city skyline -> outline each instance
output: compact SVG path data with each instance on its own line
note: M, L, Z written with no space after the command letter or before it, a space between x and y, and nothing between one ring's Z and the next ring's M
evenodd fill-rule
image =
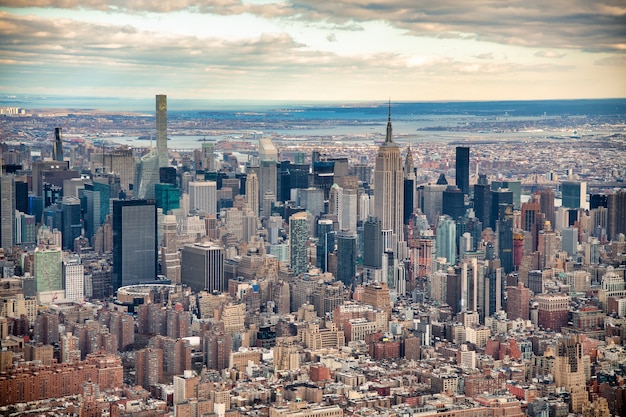
M622 23L626 10L618 1L537 4L526 2L468 4L450 1L417 6L404 0L365 4L349 0L331 3L252 0L246 1L162 4L146 2L108 3L44 0L6 1L0 7L3 70L0 92L8 94L69 94L84 96L146 97L162 91L175 98L261 100L372 100L389 95L395 100L499 100L626 97L624 70L626 41Z

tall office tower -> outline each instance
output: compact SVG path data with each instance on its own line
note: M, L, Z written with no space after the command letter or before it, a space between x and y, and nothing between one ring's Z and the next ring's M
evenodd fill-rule
M259 157L259 186L260 194L263 194L269 190L276 196L278 194L277 189L277 176L278 152L271 138L267 137L263 137L259 139L258 151Z
M309 233L308 217L306 212L300 212L292 215L289 219L289 235L290 257L290 264L295 276L308 272L307 248L307 244Z
M539 195L540 197L540 210L545 216L545 220L549 221L553 226L555 223L555 195L552 189L546 188L541 191Z
M324 207L324 191L320 189L314 188L310 188L306 189L302 189L298 190L296 203L308 211L314 216L319 216L325 212Z
M590 194L590 198L589 209L592 210L601 207L607 208L608 206L608 196L605 194Z
M466 212L465 203L465 196L461 190L455 186L449 186L443 191L442 208L442 214L450 216L453 220L457 221L461 218L465 216Z
M217 212L217 182L213 181L195 181L189 183L189 189L190 213L202 216L216 214Z
M322 190L324 195L324 199L328 199L331 186L335 183L334 176L334 161L323 160L325 161L317 161L313 163L312 172L311 174L312 180L308 181L313 187Z
M337 280L343 282L346 287L355 287L357 251L357 237L356 233L352 231L342 230L336 234L337 250Z
M363 256L364 282L379 281L381 280L383 247L382 224L379 218L371 216L365 221L363 228L363 236L364 246Z
M73 250L74 246L74 240L81 235L83 225L81 221L81 202L77 197L71 196L64 196L61 202L62 218L62 232L63 240L62 247L66 250Z
M92 171L96 172L100 170L104 173L109 174L115 174L119 176L119 183L122 190L129 193L131 185L134 183L135 167L135 162L132 148L125 145L110 151L95 152L92 156Z
M470 151L469 147L456 146L456 186L460 189L463 194L468 195L470 192L469 177L470 157L469 159Z
M510 190L506 189L499 189L493 190L493 188L490 192L490 219L489 226L494 232L496 229L497 223L502 204L513 204L513 194Z
M537 318L538 322L537 325L544 329L550 329L556 332L560 332L562 327L567 326L568 321L569 303L569 295L558 293L551 293L547 294L543 293L535 295L534 301L538 303Z
M160 174L159 167L168 167L167 138L167 100L166 95L156 95L156 149L152 149L149 153L145 155L137 162L135 174L134 190L133 194L140 199L154 199L154 185L160 182Z
M474 185L474 196L473 203L475 215L481 222L484 228L490 227L491 220L490 217L490 204L491 188L485 175L479 175L478 183Z
M182 283L188 285L194 292L207 291L211 293L216 292L222 292L225 290L224 273L224 259L225 255L223 246L212 243L200 243L185 246L182 251L181 268L181 279Z
M76 256L71 256L63 261L63 280L65 291L65 299L81 303L85 300L84 290L84 267L80 261L80 257Z
M137 351L135 368L136 372L135 377L135 381L136 385L141 385L144 389L149 390L151 386L154 386L160 383L163 378L164 361L162 349L150 348L146 348Z
M56 299L60 300L63 296L62 263L62 252L60 247L36 247L34 254L34 264L33 275L35 279L35 283L36 289L40 302L44 302L48 303Z
M541 267L546 268L551 266L557 253L561 250L556 234L552 229L550 224L547 221L545 224L545 229L539 232L538 239L538 246L537 248L541 255Z
M11 251L15 242L15 217L16 207L15 190L14 185L15 183L13 175L5 175L0 172L0 247L4 249L7 253Z
M343 191L342 226L343 229L348 230L355 232L357 231L357 222L358 208L357 189L353 188L344 188Z
M158 167L169 167L167 145L167 95L156 95L156 133L157 153L159 161Z
M155 199L157 208L161 208L164 214L166 214L172 211L180 208L180 189L175 186L171 184L165 183L155 184Z
M329 192L328 214L336 215L339 227L339 231L343 229L342 225L343 221L343 189L335 183L332 186Z
M112 285L115 290L122 286L131 285L156 279L157 269L157 213L155 200L113 200L113 264Z
M568 208L586 208L586 182L574 181L563 181L561 184L562 202L562 206Z
M212 171L216 170L215 163L215 155L214 150L215 144L212 142L203 142L201 149L201 167L197 167L205 171Z
M513 204L504 204L500 206L499 220L497 224L498 242L498 253L504 273L507 274L514 271L513 260Z
M64 153L63 154L62 135L62 128L56 127L54 131L55 140L53 146L52 159L55 161L63 161Z
M607 196L608 221L607 232L608 238L615 241L620 233L626 234L626 190L623 189L617 190Z
M567 252L569 256L573 256L577 254L578 250L578 228L573 227L564 228L561 232L562 250Z
M247 174L246 180L246 201L248 206L254 213L258 215L259 209L259 181L256 172L252 171Z
M532 294L529 288L524 287L524 284L520 282L517 286L511 286L506 288L507 294L506 310L507 314L507 319L514 320L519 318L523 320L528 320L530 312L530 302Z
M416 179L412 152L409 145L407 152L404 167L404 199L403 218L404 224L408 224L412 214L415 212L416 194Z
M161 258L161 272L174 284L181 284L181 264L177 241L177 223L175 215L165 215L163 221L163 237L160 254Z
M521 207L521 181L517 180L513 181L493 181L491 184L491 189L495 190L500 189L507 189L512 192L513 198L512 202L515 210L519 210Z
M541 212L540 202L534 198L534 196L529 202L522 203L521 208L521 229L527 232L532 232L534 225L535 227L537 215Z
M569 393L571 411L578 414L582 413L583 409L588 403L588 394L586 388L587 379L585 370L589 365L589 356L583 356L583 348L577 335L559 339L556 349L556 356L554 359L554 380L556 388L562 388Z
M456 261L456 223L450 216L444 215L439 217L439 219L436 230L436 256L439 257L446 258L447 263L450 265L455 265Z
M484 323L484 318L489 317L502 309L504 295L503 288L503 282L504 272L499 260L486 261L479 269L478 280L478 300L480 320Z
M316 250L317 266L323 272L328 272L328 255L334 251L335 239L335 234L333 226L333 221L329 219L319 219L317 226L317 235L318 241Z
M392 230L392 239L390 246L397 255L399 247L398 242L404 241L403 225L404 195L403 191L404 183L403 162L400 153L400 148L393 140L390 113L390 105L389 105L387 129L385 141L380 147L375 162L375 188L374 193L375 215L380 218L383 230Z

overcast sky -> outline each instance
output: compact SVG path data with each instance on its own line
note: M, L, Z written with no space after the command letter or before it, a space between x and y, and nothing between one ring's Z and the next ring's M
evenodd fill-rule
M626 0L256 0L0 0L0 93L12 93L147 97L163 92L172 98L282 100L414 100L480 100L626 97Z

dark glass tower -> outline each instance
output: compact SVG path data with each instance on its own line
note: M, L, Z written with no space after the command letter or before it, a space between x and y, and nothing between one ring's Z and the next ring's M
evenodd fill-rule
M442 214L449 215L453 220L457 221L465 215L465 201L463 192L458 188L454 186L449 186L443 191Z
M346 287L353 285L356 275L357 235L353 232L344 230L337 233L337 280L343 282Z
M474 197L473 201L474 209L476 217L480 220L484 228L490 227L490 186L487 181L485 177L481 177L478 184L474 185Z
M499 257L501 262L501 266L506 274L513 272L514 268L513 263L513 206L510 204L501 204L499 212L498 229L498 241Z
M318 221L317 228L317 235L318 239L316 255L317 257L317 265L323 273L328 271L328 254L334 251L335 234L333 227L333 221L328 219L322 219Z
M363 237L364 243L363 266L373 269L382 269L383 240L382 237L382 224L379 218L371 216L364 223Z
M470 151L469 147L465 147L458 146L456 149L456 184L463 194L469 195L470 190L469 183L469 167L470 163L469 156Z
M53 145L53 156L52 156L54 161L63 161L63 155L62 138L61 133L62 129L60 127L56 127L58 128L55 128L55 141Z
M507 189L500 189L496 190L491 190L490 195L490 214L489 225L495 232L496 228L496 224L499 218L500 208L500 204L513 204L513 192Z
M157 219L156 204L154 200L113 200L113 267L112 284L115 291L122 286L131 285L155 280L157 271Z

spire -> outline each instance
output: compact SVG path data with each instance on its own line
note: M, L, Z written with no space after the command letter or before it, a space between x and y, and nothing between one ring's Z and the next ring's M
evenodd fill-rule
M385 143L393 143L392 133L391 116L391 109L390 100L389 98L388 111L388 119L386 136Z

